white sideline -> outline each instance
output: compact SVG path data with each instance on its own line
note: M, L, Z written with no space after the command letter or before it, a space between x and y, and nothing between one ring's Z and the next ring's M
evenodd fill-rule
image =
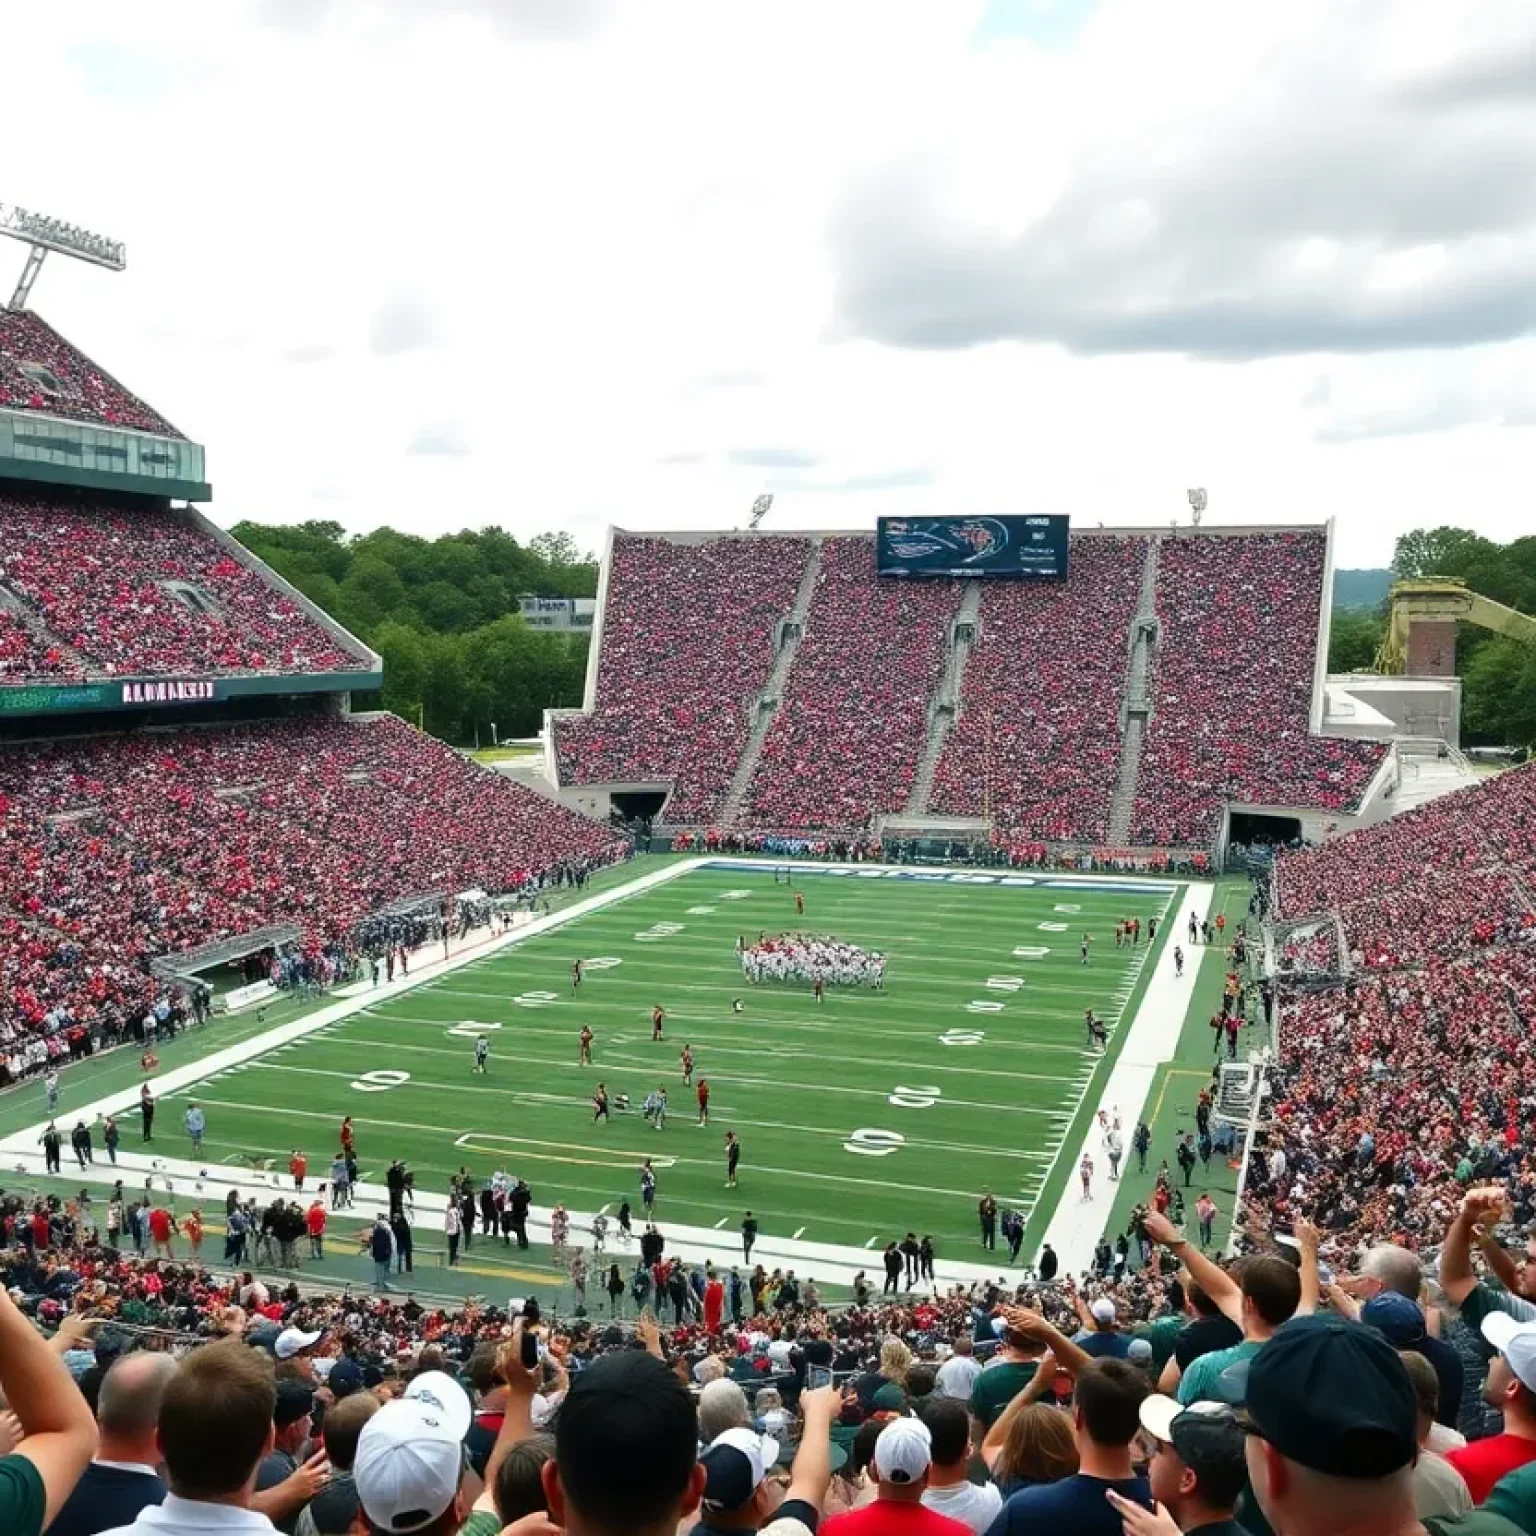
M1206 948L1185 943L1189 910L1202 922L1209 911L1215 887L1209 883L1187 885L1182 905L1168 914L1168 936L1097 1108L1111 1114L1120 1109L1125 1153L1123 1169L1132 1155L1131 1136L1160 1067L1174 1056ZM1043 1238L1058 1254L1061 1273L1075 1275L1090 1266L1118 1185L1111 1183L1096 1110L1073 1157L1069 1176ZM1084 1151L1093 1159L1092 1200L1082 1201L1078 1170ZM1185 947L1184 976L1175 976L1174 945Z
M584 916L706 866L762 871L766 861L705 854L676 861L446 958L419 964L408 976L374 987L365 982L344 988L335 1003L150 1079L157 1102L399 995ZM153 1176L180 1196L222 1203L225 1190L236 1188L243 1197L293 1191L291 1178L280 1168L267 1173L121 1149L117 1164L97 1161L82 1172L69 1162L59 1177L108 1186L121 1176L129 1189L129 1175ZM868 1248L764 1236L754 1246L753 1263L796 1269L798 1276L847 1287L858 1272L874 1269L874 1281L884 1280L878 1253ZM664 1185L658 1221L671 1253L691 1262L742 1263L737 1232L667 1223ZM921 871L916 878L931 882L1026 887L1045 883L1091 887L1120 884L1127 876L1079 874L1067 871L1013 872ZM43 1177L44 1159L39 1145L47 1120L0 1140L0 1157L8 1169ZM778 867L809 873L844 872L859 878L914 877L910 866L783 860ZM128 1112L139 1105L138 1083L88 1104L61 1106L59 1120L66 1122ZM417 1194L413 1230L423 1233L422 1246L441 1247L446 1195L424 1192ZM993 1280L1006 1271L1002 1263L966 1263L940 1255L935 1265L938 1285ZM356 1207L344 1220L364 1219L387 1206L387 1187L364 1181L355 1190ZM547 1244L550 1207L531 1208L528 1232ZM638 1244L624 1250L613 1241L617 1222L610 1219L608 1257L636 1253ZM590 1214L570 1211L572 1234L589 1231ZM1191 901L1203 913L1210 887L1191 887ZM1127 1040L1109 1086L1113 1092L1134 1039ZM1158 984L1154 977L1132 1030L1139 1027ZM163 1124L165 1139L183 1140L180 1121ZM317 1160L305 1193L307 1199L325 1175ZM1172 881L1144 880L1148 889L1172 889ZM516 1261L517 1249L495 1248ZM635 1226L644 1224L635 1199Z

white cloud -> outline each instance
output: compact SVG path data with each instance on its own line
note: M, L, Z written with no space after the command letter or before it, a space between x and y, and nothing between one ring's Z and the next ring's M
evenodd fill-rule
M449 3L164 0L149 49L135 8L86 0L8 17L8 115L37 126L8 162L3 195L128 240L130 270L119 278L52 258L34 290L35 307L207 448L220 520L335 517L359 530L384 521L424 534L495 519L524 536L556 526L595 546L605 525L730 526L770 487L778 525L862 526L880 512L1063 509L1087 524L1157 523L1184 512L1184 487L1207 484L1213 521L1338 517L1344 564L1380 564L1399 530L1462 518L1506 538L1524 528L1523 487L1536 432L1524 419L1536 344L1519 338L1535 290L1536 148L1522 7L1449 8L1435 0L1303 0L1262 8L1208 0L1076 4L1044 45L1026 29L981 48L983 0L786 0L772 7L722 6L714 0L453 0ZM929 325L968 345L935 350ZM1497 354L1498 388L1475 376Z

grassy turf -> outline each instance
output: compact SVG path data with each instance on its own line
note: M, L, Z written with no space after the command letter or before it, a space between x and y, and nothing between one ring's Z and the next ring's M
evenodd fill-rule
M974 1204L985 1189L1028 1214L1038 1200L1086 1088L1090 1104L1109 1062L1084 1051L1083 1010L1090 1006L1117 1028L1149 948L1116 950L1112 934L1117 918L1160 913L1167 893L805 877L806 916L767 870L701 870L582 918L179 1094L207 1107L206 1161L285 1157L302 1144L316 1172L333 1151L340 1116L354 1115L362 1177L378 1180L391 1157L406 1157L424 1189L440 1189L462 1163L483 1178L500 1166L528 1179L537 1201L586 1209L638 1200L637 1164L648 1155L658 1164L658 1220L733 1228L751 1206L767 1233L862 1247L915 1228L952 1253L974 1242ZM805 928L888 953L886 992L830 988L821 1008L802 986L745 983L734 952L736 936ZM682 1084L677 1054L686 1040L713 1088L710 1127L697 1127L694 1094ZM597 1079L629 1095L637 1111L593 1127L588 1097ZM644 1093L664 1081L673 1109L665 1132L654 1133L637 1114ZM457 1032L474 1023L496 1024L489 1075L471 1075L472 1037ZM744 1144L739 1189L726 1191L721 1140L730 1127ZM156 1145L183 1156L178 1107L167 1103ZM596 1032L596 1068L576 1066L576 1034L585 1022ZM617 960L571 990L570 961ZM361 1073L409 1073L408 1081L373 1092ZM651 1042L651 1004L667 1008L666 1041ZM858 1131L895 1132L895 1149L859 1143ZM1078 962L1081 931L1095 935L1090 965ZM1042 956L1015 955L1024 946L1046 947Z

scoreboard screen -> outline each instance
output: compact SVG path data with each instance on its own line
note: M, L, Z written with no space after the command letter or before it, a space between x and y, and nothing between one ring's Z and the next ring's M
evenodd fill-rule
M878 575L895 577L991 577L1065 579L1068 573L1068 516L1055 514L995 516L955 516L924 518L879 518L876 542Z

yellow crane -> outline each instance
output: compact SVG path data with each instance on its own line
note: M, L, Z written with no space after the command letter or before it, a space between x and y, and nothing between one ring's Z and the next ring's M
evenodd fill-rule
M1407 664L1409 633L1414 622L1466 621L1527 644L1536 645L1536 619L1470 591L1461 578L1430 577L1405 579L1393 583L1389 595L1389 614L1386 632L1377 656L1377 671L1386 674L1403 674Z

